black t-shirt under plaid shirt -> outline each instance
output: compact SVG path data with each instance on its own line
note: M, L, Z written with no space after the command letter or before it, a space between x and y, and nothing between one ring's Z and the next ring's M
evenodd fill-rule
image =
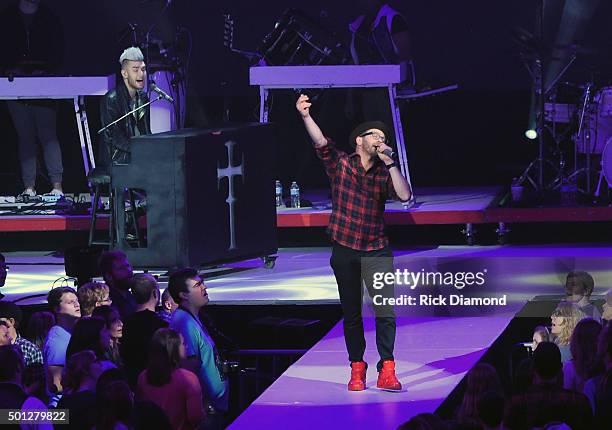
M368 251L380 249L388 245L388 240L384 231L385 226L383 216L387 198L397 199L388 170L382 161L376 160L373 166L366 172L357 153L348 154L336 148L334 142L328 138L327 145L316 149L317 156L323 161L326 172L330 179L332 198L332 212L327 230L333 241L355 250Z

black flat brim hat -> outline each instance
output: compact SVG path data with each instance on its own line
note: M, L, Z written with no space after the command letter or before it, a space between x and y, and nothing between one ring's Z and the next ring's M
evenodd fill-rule
M384 122L380 121L367 121L358 125L351 133L349 139L349 143L353 148L356 147L356 138L369 130L373 129L377 129L382 131L387 139L387 144L390 146L394 146L391 144L393 141L393 137L389 128Z

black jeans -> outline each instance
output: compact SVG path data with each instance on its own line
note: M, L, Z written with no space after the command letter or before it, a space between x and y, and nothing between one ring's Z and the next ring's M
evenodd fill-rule
M378 294L389 298L394 296L394 284L386 285L381 289L374 289L373 284L373 274L377 272L382 273L393 272L393 255L389 248L372 251L357 251L334 242L330 262L336 278L344 319L344 330L345 340L349 356L351 362L363 361L366 344L364 334L362 311L363 282L371 298ZM396 330L396 323L394 310L392 306L375 305L376 341L377 347L380 357L377 368L380 372L383 360L393 359L393 353Z

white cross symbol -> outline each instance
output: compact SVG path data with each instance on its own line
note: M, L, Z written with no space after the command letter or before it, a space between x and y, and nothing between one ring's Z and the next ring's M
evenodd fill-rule
M229 250L236 249L235 229L234 206L236 199L234 195L233 177L237 176L241 176L244 183L244 153L242 157L242 163L237 166L233 166L233 147L237 143L233 141L229 141L225 143L227 149L228 159L228 167L222 168L218 165L217 173L218 185L219 187L221 181L224 177L228 177L228 196L226 200L229 206L230 239L230 245Z

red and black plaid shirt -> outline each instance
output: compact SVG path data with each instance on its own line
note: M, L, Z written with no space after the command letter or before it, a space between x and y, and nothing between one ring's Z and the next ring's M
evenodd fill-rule
M371 168L366 172L357 153L348 154L336 148L334 143L329 137L327 145L316 149L318 157L323 161L326 172L330 179L332 195L332 212L327 230L333 240L342 245L356 250L367 251L380 249L388 245L388 239L384 232L385 227L383 215L387 198L397 199L388 170L382 161L377 160Z

